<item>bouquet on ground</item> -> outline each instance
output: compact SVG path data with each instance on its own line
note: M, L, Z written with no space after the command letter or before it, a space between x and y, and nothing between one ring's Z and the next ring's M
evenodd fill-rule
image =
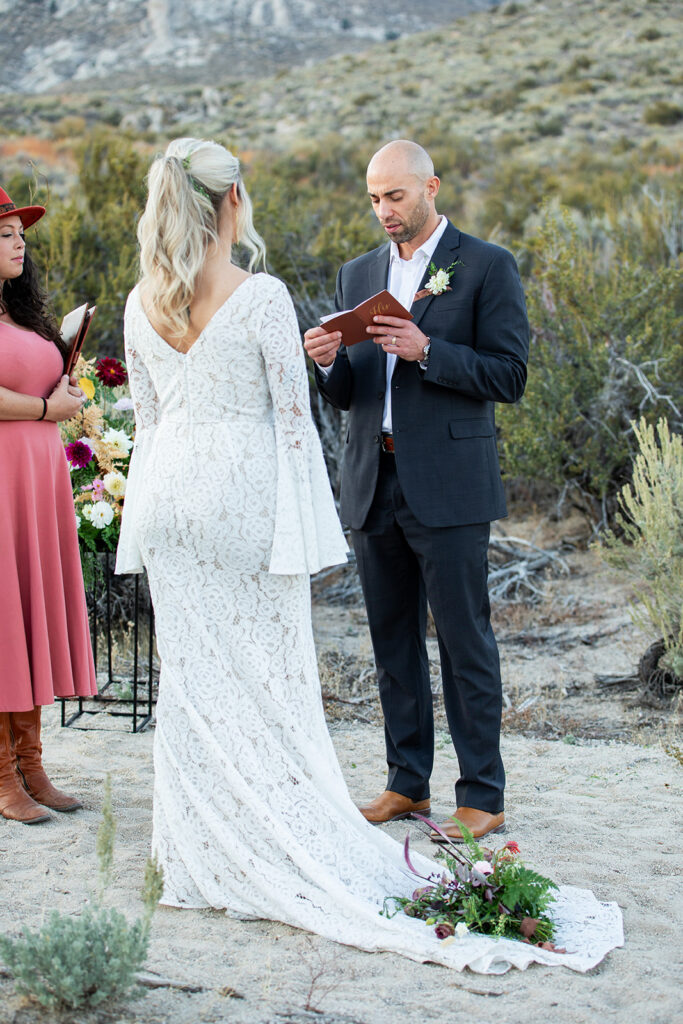
M127 375L125 367L119 360L108 357L103 359L79 360L73 372L87 398L79 414L60 425L66 456L70 467L79 540L82 547L93 551L115 550L120 530L120 521L126 486L133 431L132 403L126 385Z
M417 818L439 833L442 846L437 856L445 861L446 871L424 877L411 864L408 835L405 841L404 853L406 862L411 871L425 883L409 897L388 897L382 914L392 918L401 908L406 915L424 920L427 925L434 926L437 937L450 942L471 932L516 939L558 952L566 952L553 944L554 924L547 911L554 898L555 883L525 866L519 855L519 845L512 840L496 851L480 846L466 827L457 821L464 840L462 847L454 843L432 821L416 814Z

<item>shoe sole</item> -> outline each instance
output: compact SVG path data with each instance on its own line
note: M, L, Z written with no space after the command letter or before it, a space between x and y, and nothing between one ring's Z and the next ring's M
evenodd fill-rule
M437 844L444 845L448 842L458 844L462 844L465 840L461 837L450 837L446 840L441 836L436 833L429 835L431 841ZM480 836L474 837L476 842L478 842L490 835L495 834L501 834L506 832L506 824L501 824L501 825L487 831Z
M387 824L395 821L404 820L411 818L413 813L411 810L394 816L390 818L374 821L366 818L369 824L377 825ZM430 812L430 807L414 811L424 816L429 816Z

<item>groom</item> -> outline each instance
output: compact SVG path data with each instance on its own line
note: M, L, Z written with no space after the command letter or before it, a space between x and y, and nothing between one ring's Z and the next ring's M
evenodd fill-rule
M412 320L380 316L363 342L345 349L342 335L317 326L305 332L305 348L315 362L318 388L331 405L349 412L341 492L341 518L350 525L368 615L382 702L389 773L386 790L361 810L369 822L381 823L429 811L429 785L434 749L432 698L425 640L428 602L437 630L446 713L459 764L455 814L478 838L504 830L504 770L499 750L502 693L497 646L491 627L487 583L487 551L491 521L507 514L497 455L494 402L518 402L525 388L529 332L522 287L514 258L502 248L462 233L435 209L440 183L428 154L414 142L394 141L377 151L367 169L367 186L374 211L388 238L388 243L343 265L337 277L336 308L349 309L386 287L414 315ZM463 837L452 819L443 828L456 841Z

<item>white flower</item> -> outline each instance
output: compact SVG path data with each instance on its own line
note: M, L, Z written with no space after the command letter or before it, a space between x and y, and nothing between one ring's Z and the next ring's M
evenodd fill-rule
M106 501L97 501L92 505L89 517L92 525L98 529L103 529L111 523L114 517L114 513L112 508Z
M483 875L488 875L493 873L493 868L490 862L484 860L476 862L472 865L472 869Z
M115 450L115 453L125 456L129 453L133 443L124 430L117 430L113 428L108 428L104 433L101 440Z
M126 479L124 475L117 471L113 471L104 475L103 480L104 486L107 492L116 498L120 498L124 496L126 488Z
M93 509L93 503L87 503L82 506L81 513L82 518L90 522L91 516Z
M466 923L461 921L455 927L455 936L459 938L463 938L469 933L469 929Z
M83 437L78 438L78 441L88 446L93 453L95 453L97 441L92 438L85 436L81 436Z
M77 531L80 527L82 519L80 515L77 513L75 514L76 524Z
M429 291L433 294L436 295L443 293L448 287L450 279L450 275L446 270L440 269L431 276L425 287Z
M131 398L127 396L123 396L114 403L113 408L119 411L128 411L133 410L134 404Z

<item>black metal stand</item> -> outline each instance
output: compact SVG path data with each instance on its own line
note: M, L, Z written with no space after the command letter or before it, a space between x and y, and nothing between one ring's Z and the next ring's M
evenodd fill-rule
M154 657L154 616L151 601L141 596L140 575L134 576L134 595L132 627L132 672L115 673L112 619L112 583L126 577L114 577L112 571L112 554L108 552L87 554L92 560L92 586L87 595L88 599L92 646L99 691L94 697L61 698L61 727L69 727L84 716L93 716L103 713L113 717L132 719L132 732L137 733L145 729L152 719L158 673ZM98 662L103 644L106 657L106 672L104 685L99 682ZM122 696L114 692L114 686L128 686L133 696ZM77 704L77 709L67 717L67 705ZM79 728L89 729L91 725L83 724Z

